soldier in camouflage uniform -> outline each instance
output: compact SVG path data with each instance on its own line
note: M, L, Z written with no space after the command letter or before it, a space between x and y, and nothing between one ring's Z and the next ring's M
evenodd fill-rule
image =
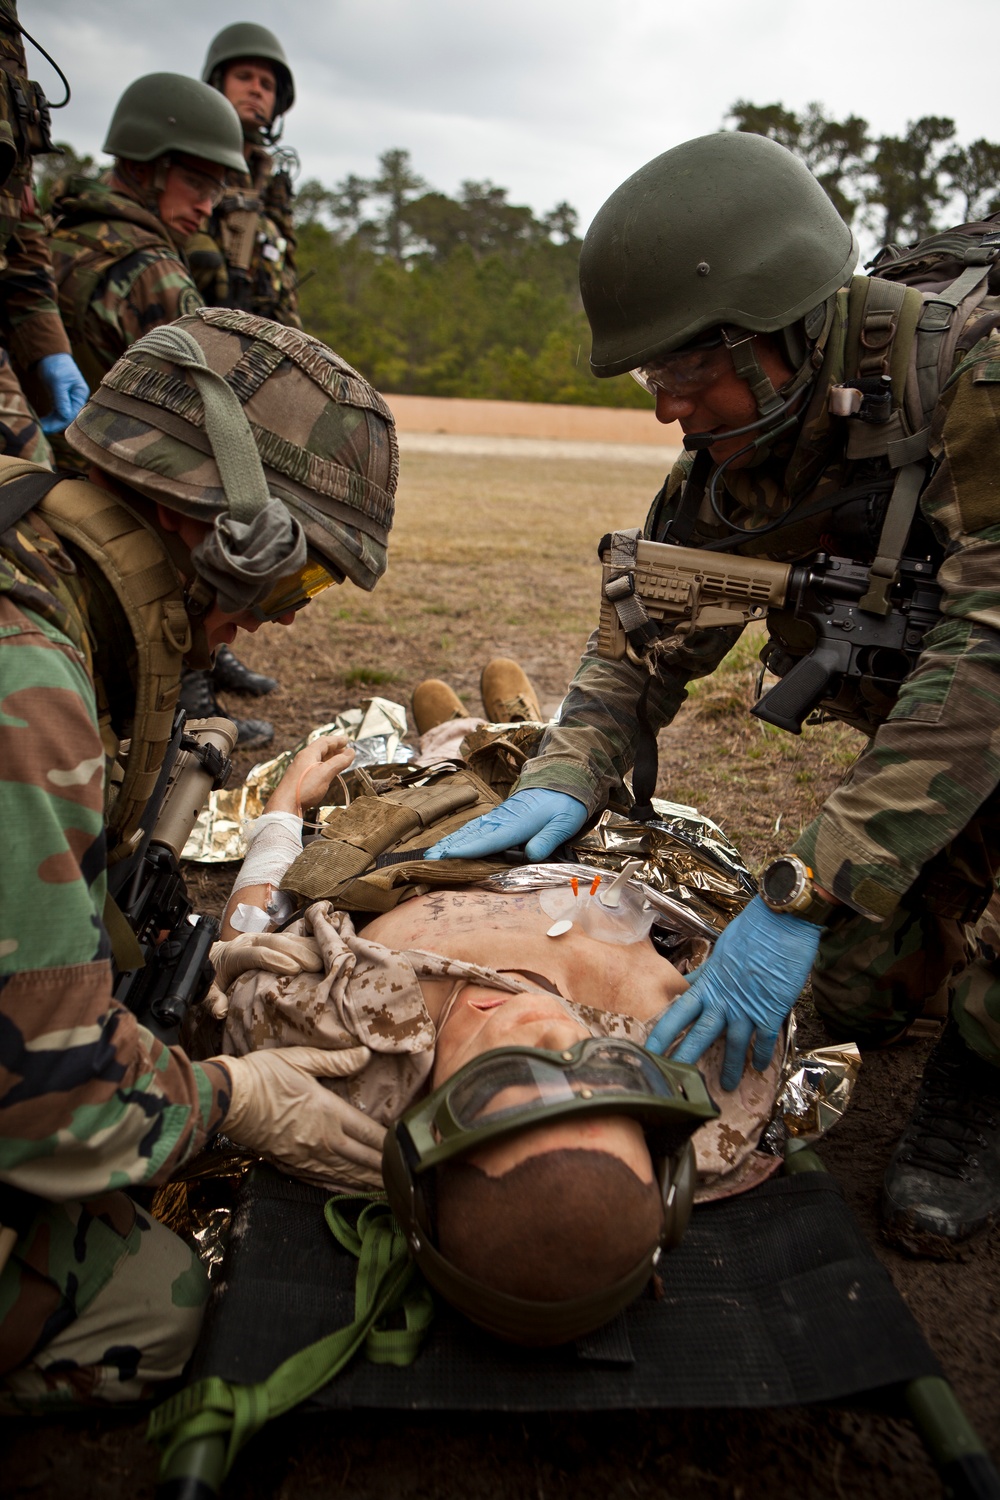
M297 301L291 179L273 148L280 135L284 115L295 101L294 80L282 46L272 32L254 23L237 23L224 28L210 43L201 78L228 98L241 119L249 187L230 185L205 227L188 241L185 248L193 277L206 304L241 308L301 328ZM191 715L210 716L218 711L213 689L260 697L277 687L276 679L253 671L227 648L221 649L210 673L188 675L183 690L183 704ZM239 721L244 742L248 737L243 725L268 721Z
M936 569L943 613L894 701L868 706L873 737L848 776L784 859L763 871L762 892L728 928L684 999L653 1033L652 1046L664 1050L692 1026L674 1056L691 1062L724 1030L729 1038L728 1087L740 1076L754 1035L753 1064L759 1067L811 971L815 1002L833 1034L884 1045L940 999L951 1017L928 1063L915 1109L886 1172L882 1204L885 1233L911 1253L954 1256L1000 1212L1000 941L988 907L1000 868L1000 504L996 484L1000 422L1000 299L978 242L971 241L961 288L916 306L906 335L901 313L885 313L885 281L850 276L857 258L852 235L807 169L782 147L755 135L724 133L687 143L654 160L617 190L593 222L581 256L581 285L594 336L592 366L599 377L634 371L655 397L658 420L681 422L689 449L649 511L645 534L652 539L791 561L825 551L875 565L893 476L913 475L911 538ZM653 732L676 714L690 680L715 670L739 631L701 628L658 641L652 668L598 658L592 638L554 726L499 813L441 842L438 853L476 856L527 840L528 856L541 860L614 795L636 757L642 690ZM809 648L769 615L768 663L780 673ZM885 433L852 415L870 396L884 401ZM928 367L935 378L921 431L912 420L912 394L926 389ZM936 370L943 331L955 336L952 369ZM924 336L922 305L939 331ZM796 896L778 888L793 870ZM850 386L852 366L868 379Z
M31 184L32 152L51 149L47 126L47 107L38 85L29 81L15 0L0 0L0 272L0 451L37 463L51 464L51 451L44 432L61 431L79 410L87 396L87 386L70 352L70 345L58 311L50 257ZM14 367L32 379L40 401L45 398L53 410L40 424L23 391Z
M107 182L70 177L52 206L55 227L50 243L61 312L78 361L94 387L135 340L160 324L170 322L203 304L181 247L221 198L226 173L242 171L242 134L235 111L203 84L179 75L154 73L131 84L117 103L103 148L116 159Z
M349 1115L352 1136L363 1139L371 1124L316 1081L343 1069L309 1046L199 1062L159 1041L113 998L107 869L129 850L164 754L185 661L205 661L213 647L269 620L287 624L318 590L346 578L369 590L383 573L399 462L391 413L367 382L316 339L238 311L202 309L137 341L107 375L67 434L75 450L91 465L88 479L54 479L39 499L40 468L0 458L5 531L0 536L0 822L8 841L0 878L0 1357L7 1403L131 1400L181 1371L196 1338L205 1294L204 1277L189 1250L132 1202L129 1187L164 1182L220 1131L294 1171L326 1170ZM130 740L123 777L109 778L108 768L122 739Z
M70 177L53 206L57 226L50 242L63 317L82 367L95 387L117 358L141 335L202 305L183 247L220 198L226 173L243 173L242 129L234 109L208 85L173 74L153 74L131 84L117 104L104 147L116 160L108 183ZM263 746L273 738L273 726L265 720L236 718L240 748ZM192 716L207 717L222 712L210 694L203 703L189 690L183 705ZM62 442L56 448L62 467L79 467L78 457ZM208 680L198 673L191 678L194 688Z
M283 47L271 31L253 23L237 23L224 28L210 44L201 77L234 104L241 121L250 187L229 190L213 211L207 227L189 241L186 248L195 281L207 305L239 307L292 326L301 327L297 304L291 179L272 149L280 135L282 118L295 101L294 81Z

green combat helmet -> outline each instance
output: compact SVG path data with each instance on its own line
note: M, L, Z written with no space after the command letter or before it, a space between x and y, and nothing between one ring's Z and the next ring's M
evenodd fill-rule
M767 138L744 132L721 132L689 141L655 158L623 183L600 209L585 237L580 258L580 286L593 337L591 368L598 378L616 376L678 349L701 334L728 325L755 332L776 332L806 318L808 334L822 327L824 301L848 280L859 254L854 237L815 177L790 151Z
M185 154L224 166L230 171L246 173L241 122L233 106L215 90L196 80L172 73L154 73L135 80L118 100L102 150L117 158L145 163L171 153Z
M268 28L252 23L244 22L231 24L218 33L209 46L202 73L202 80L221 91L224 66L240 59L262 59L272 64L275 73L276 89L275 120L285 114L294 104L295 96L294 81L287 57L278 38Z
M398 472L398 451L393 416L383 399L361 375L321 342L303 332L237 309L204 308L143 335L110 369L66 434L69 442L88 461L152 501L213 525L210 534L190 553L200 582L192 589L190 613L202 615L215 599L227 613L250 609L261 619L273 619L301 606L322 589L345 578L370 591L384 571Z

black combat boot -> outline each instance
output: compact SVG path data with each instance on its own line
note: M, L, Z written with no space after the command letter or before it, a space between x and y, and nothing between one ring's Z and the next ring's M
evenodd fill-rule
M274 726L268 721L256 719L240 719L230 714L217 703L212 687L210 671L188 670L183 675L178 702L189 718L200 719L214 717L228 718L237 725L237 735L236 748L248 750L262 747L270 743L274 736Z
M915 1255L936 1258L961 1258L967 1242L1000 1214L1000 1071L967 1048L954 1022L950 1022L929 1057L912 1114L886 1171L881 1206L884 1235L890 1242Z
M276 679L253 671L236 657L229 646L223 644L218 649L211 672L211 681L216 690L233 692L251 696L264 696L279 686Z

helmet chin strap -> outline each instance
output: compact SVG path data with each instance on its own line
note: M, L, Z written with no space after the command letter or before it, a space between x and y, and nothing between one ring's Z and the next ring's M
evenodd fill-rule
M698 451L710 448L720 441L755 433L757 437L728 458L725 463L744 453L758 448L771 440L778 432L786 430L795 421L795 416L788 415L805 388L805 382L796 388L786 399L780 400L778 406L752 423L734 429L688 434L684 434L683 447L689 451Z
M757 450L793 424L794 420L789 414L803 392L815 378L832 321L833 299L829 299L823 329L790 381L778 392L762 366L755 345L757 334L743 331L735 338L723 327L722 332L723 341L730 353L735 374L747 384L755 400L759 414L756 420L740 427L720 431L685 434L682 447L691 452L708 449L721 440L757 434L753 440L728 458L722 468L747 452Z

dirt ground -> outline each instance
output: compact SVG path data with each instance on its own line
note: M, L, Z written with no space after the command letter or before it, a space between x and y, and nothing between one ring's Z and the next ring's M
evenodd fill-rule
M475 713L480 669L492 655L517 656L532 676L547 712L557 704L597 610L596 539L613 526L639 524L660 479L655 460L620 463L611 447L598 457L434 451L404 445L403 473L390 571L371 597L346 587L320 597L289 631L269 628L240 649L247 662L278 675L283 686L266 701L279 749L291 745L305 729L374 693L405 702L422 676L445 676ZM432 1500L474 1496L489 1500L653 1500L783 1500L787 1497L903 1499L940 1492L933 1470L908 1422L862 1407L771 1411L456 1417L351 1414L348 1418L294 1417L264 1431L240 1458L224 1490L234 1500L311 1500L333 1495L348 1500ZM994 1231L966 1262L946 1265L908 1260L879 1242L876 1208L881 1173L918 1082L927 1042L867 1056L853 1104L819 1150L949 1376L971 1420L1000 1461L1000 1233ZM860 748L852 732L827 725L791 738L748 717L756 648L743 642L719 674L694 694L661 742L661 794L696 805L720 822L754 868L792 842ZM139 1500L153 1493L156 1465L138 1416L88 1417L68 1422L3 1422L0 1493L32 1500ZM231 874L201 866L190 869L190 882L203 909L216 910ZM818 1036L805 1004L804 1025Z

